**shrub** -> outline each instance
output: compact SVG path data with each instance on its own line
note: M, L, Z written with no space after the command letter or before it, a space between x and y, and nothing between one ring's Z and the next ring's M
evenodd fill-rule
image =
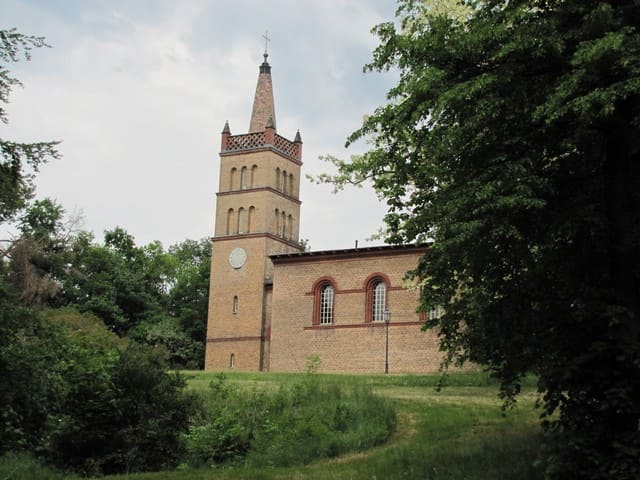
M207 414L199 418L184 437L187 451L186 462L191 466L217 465L242 461L254 467L302 465L321 458L337 456L346 452L365 449L385 441L395 429L395 414L389 402L372 394L371 390L363 384L347 388L320 381L316 375L310 374L301 382L288 386L283 385L276 391L243 389L230 383L222 376L212 383L206 399Z
M15 453L11 452L0 456L0 478L4 480L56 480L71 479L67 476L60 472L56 471L45 465L41 461L26 453Z
M134 344L127 345L110 332L97 318L68 310L46 312L29 330L23 329L19 338L1 349L0 365L3 374L7 374L6 389L0 397L0 418L3 422L1 437L3 450L21 450L31 452L59 468L89 475L161 469L173 465L182 454L180 436L188 428L188 419L195 406L194 398L183 393L185 382L179 375L166 373L166 364L154 353Z

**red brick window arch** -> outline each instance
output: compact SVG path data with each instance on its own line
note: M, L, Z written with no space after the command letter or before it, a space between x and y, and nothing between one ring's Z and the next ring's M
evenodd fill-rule
M391 284L389 279L384 273L374 273L368 277L365 283L366 299L366 303L365 322L384 322L384 313L388 306L388 291Z
M335 281L329 277L322 277L315 282L313 288L314 296L313 325L329 325L334 323L335 301L335 291L336 293Z

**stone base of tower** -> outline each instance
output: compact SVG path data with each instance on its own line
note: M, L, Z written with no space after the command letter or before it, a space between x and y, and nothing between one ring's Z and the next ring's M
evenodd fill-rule
M256 337L257 338L219 339L207 339L205 355L205 370L222 371L229 371L233 370L244 371L259 371L264 369L263 360L263 355L264 347L262 338Z

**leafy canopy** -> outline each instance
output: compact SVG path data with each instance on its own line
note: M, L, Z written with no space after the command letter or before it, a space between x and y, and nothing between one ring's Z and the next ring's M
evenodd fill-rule
M339 173L319 178L338 187L369 180L389 205L385 219L390 243L434 241L429 251L413 273L423 283L422 310L444 305L445 315L427 322L427 327L437 328L448 363L470 361L484 365L502 381L502 394L509 401L519 392L519 378L527 372L537 373L548 430L558 444L547 453L548 474L555 478L637 478L640 474L640 434L637 429L640 419L640 128L640 4L636 1L605 1L585 0L449 2L459 7L453 14L428 2L399 1L399 24L384 23L373 28L381 41L367 70L399 70L399 82L388 94L388 103L378 108L348 140L368 139L371 151L346 162L331 158Z
M38 166L52 158L60 158L55 148L58 142L45 142L25 143L13 142L0 136L0 223L7 221L18 211L25 206L26 202L33 194L32 175L28 169L38 172ZM45 42L43 37L30 36L19 33L14 29L0 31L0 121L5 124L9 123L5 106L9 101L9 96L12 89L23 84L10 74L9 64L18 61L22 58L30 61L32 49L48 46Z

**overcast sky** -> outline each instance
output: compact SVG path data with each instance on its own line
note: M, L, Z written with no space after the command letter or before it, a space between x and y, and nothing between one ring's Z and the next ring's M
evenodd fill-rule
M15 27L22 33L45 36L52 48L35 50L32 61L10 66L25 86L12 92L8 126L0 126L1 137L25 141L61 140L62 159L45 165L36 178L37 195L53 197L69 211L82 210L85 228L101 239L105 229L121 226L134 236L139 246L158 239L166 246L188 238L197 239L213 235L221 131L227 119L233 134L247 133L257 77L264 47L263 33L268 29L278 133L292 140L299 128L303 139L303 174L317 174L330 168L317 158L324 153L344 157L366 150L365 143L344 149L345 138L360 125L363 116L385 102L385 95L396 79L395 74L362 73L362 66L369 61L378 39L369 32L374 25L394 18L395 4L389 0L259 1L212 0L168 1L0 0L1 29ZM352 248L356 239L360 245L381 243L364 241L381 227L385 208L370 188L352 189L333 195L329 186L313 185L303 178L301 188L301 237L308 239L313 250Z

